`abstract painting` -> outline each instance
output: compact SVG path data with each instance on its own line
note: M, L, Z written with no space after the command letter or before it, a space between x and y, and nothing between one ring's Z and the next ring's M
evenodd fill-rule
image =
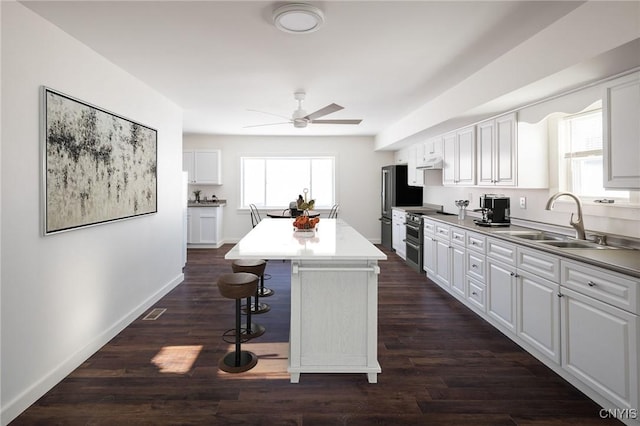
M148 127L43 86L43 181L44 231L45 235L157 212L157 131Z

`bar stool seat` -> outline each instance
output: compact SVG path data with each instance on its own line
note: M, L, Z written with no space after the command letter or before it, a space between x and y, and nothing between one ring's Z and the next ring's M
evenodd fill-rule
M263 286L264 274L266 267L266 261L258 259L238 259L233 261L232 266L233 272L239 272L252 273L260 277L261 287ZM271 308L268 304L259 302L260 295L260 287L258 287L254 296L256 302L252 303L248 302L244 309L247 314L250 312L254 314L260 314L268 312Z
M240 272L236 273L224 274L218 278L217 283L220 292L223 297L231 299L235 299L236 306L235 334L235 351L227 353L218 363L219 368L223 371L231 373L240 373L251 369L257 364L258 358L253 352L241 350L242 336L241 323L241 299L250 297L256 292L259 279L257 275L249 273Z

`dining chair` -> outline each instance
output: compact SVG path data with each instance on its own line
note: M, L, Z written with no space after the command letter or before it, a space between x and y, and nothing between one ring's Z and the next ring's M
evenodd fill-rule
M330 211L328 218L338 218L339 204L334 204L336 205L333 205Z
M250 204L249 207L250 207L251 217L252 227L254 227L261 221L261 217L257 208L254 204Z

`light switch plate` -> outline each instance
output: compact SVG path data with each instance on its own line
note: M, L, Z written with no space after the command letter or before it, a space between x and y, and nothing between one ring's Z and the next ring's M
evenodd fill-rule
M526 209L526 197L520 197L519 202L520 208L522 209Z

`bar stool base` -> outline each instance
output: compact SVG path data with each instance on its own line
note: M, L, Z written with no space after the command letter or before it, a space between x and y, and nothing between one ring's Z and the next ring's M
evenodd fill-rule
M265 327L252 321L251 329L251 333L248 332L248 328L246 323L241 325L241 334L243 341L244 339L248 340L262 336L266 331Z
M262 287L257 290L259 297L268 297L274 295L274 290L264 287Z
M257 363L258 359L256 355L252 352L244 350L240 352L240 365L238 366L235 365L235 357L236 353L234 352L227 353L224 357L219 360L218 366L220 370L230 373L239 373L247 371L253 368Z
M256 306L256 303L251 303L250 307L252 315L253 314L262 314L267 312L271 310L270 305L269 305L265 303L258 303ZM245 303L242 308L243 313L246 314L247 310L247 306Z

